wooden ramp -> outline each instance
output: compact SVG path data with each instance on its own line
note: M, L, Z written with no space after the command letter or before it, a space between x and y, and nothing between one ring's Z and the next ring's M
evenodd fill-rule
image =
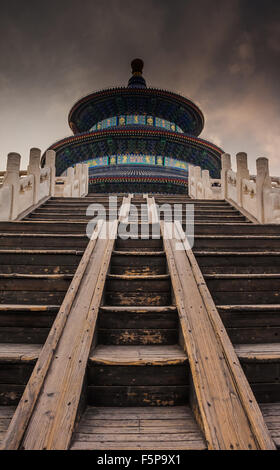
M91 195L82 199L50 199L22 221L0 224L0 257L3 261L0 270L2 305L0 309L0 434L3 449L171 449L194 450L215 449L274 449L279 443L279 413L274 384L264 404L259 407L248 381L253 385L260 383L257 374L269 382L278 367L279 353L276 341L266 341L266 348L256 341L248 348L253 323L250 302L245 303L245 292L255 289L259 280L274 292L278 289L277 263L270 270L267 284L261 266L269 265L270 255L251 257L252 267L248 267L246 249L253 240L272 240L273 253L277 251L277 238L270 225L266 232L262 226L255 226L228 204L221 201L192 201L180 197L156 198L159 203L170 202L175 216L178 202L188 202L195 205L195 246L193 252L185 243L183 251L176 251L177 236L187 222L183 217L182 226L173 220L173 238L164 240L165 225L152 197L124 195L115 199L116 212L105 195ZM91 202L103 204L106 210L90 241L85 234L87 224L91 217L85 212ZM262 338L262 311L267 307L268 318L277 318L277 300L273 294L274 303L255 309L260 327L257 338ZM123 238L116 234L119 227L127 231L140 227L140 220L144 223L144 237ZM236 305L229 308L231 287L235 293ZM142 209L141 220L131 209L131 204ZM235 257L235 237L240 237L241 245ZM158 236L151 239L151 232L157 226ZM277 327L267 321L267 326L277 333ZM231 337L238 338L244 337L245 341L231 341ZM222 296L224 291L229 294L227 303ZM110 237L103 237L105 228ZM227 272L230 265L235 271Z

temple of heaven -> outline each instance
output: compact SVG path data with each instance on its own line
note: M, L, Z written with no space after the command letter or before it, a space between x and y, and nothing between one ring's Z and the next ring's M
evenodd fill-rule
M56 151L56 168L58 177L68 168L80 162L89 164L89 192L115 193L120 192L186 193L188 184L188 163L198 165L204 169L208 169L211 177L217 179L220 175L220 158L223 150L211 143L198 137L202 131L204 124L204 118L200 109L190 100L173 92L148 87L142 73L144 62L140 59L134 59L131 64L132 68L132 75L126 87L111 88L95 92L79 100L71 109L69 115L69 125L74 135L56 142L48 148Z

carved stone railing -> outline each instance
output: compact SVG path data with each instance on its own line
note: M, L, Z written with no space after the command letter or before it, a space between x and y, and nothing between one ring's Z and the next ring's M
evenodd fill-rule
M41 151L36 148L32 148L30 152L29 164L26 171L20 170L21 155L14 153L8 154L6 171L0 173L0 221L16 220L24 213L49 197L55 196L64 197L82 197L86 195L88 191L88 166L83 164L78 164L76 168L71 168L67 170L67 176L62 179L62 184L58 184L62 178L56 177L55 160L56 155L54 151L50 150L46 152L46 162L44 168L41 168Z
M280 177L270 177L269 172L269 162L267 158L257 158L256 163L257 175L250 175L247 162L247 153L241 152L236 155L236 171L233 171L231 165L231 156L228 154L222 154L222 167L220 180L214 180L209 177L209 172L206 170L201 171L200 167L189 166L189 194L191 198L202 199L225 199L237 206L243 213L250 215L259 223L280 223Z
M55 197L84 197L88 192L88 168L87 164L77 164L75 168L68 168L66 172L66 176L57 177L55 183Z
M209 171L207 170L203 170L198 166L189 165L189 194L191 198L198 199L221 199L221 193L220 189L221 183L219 179L214 179L210 178Z

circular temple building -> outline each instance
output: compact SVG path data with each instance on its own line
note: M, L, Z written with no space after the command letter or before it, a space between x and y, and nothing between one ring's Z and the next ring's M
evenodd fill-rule
M58 177L68 168L78 163L87 163L89 167L89 192L115 193L120 192L186 193L188 185L188 164L198 165L208 170L212 178L218 178L220 174L220 158L223 150L211 143L198 137L204 128L204 117L200 109L190 100L173 92L147 87L146 82L142 75L143 63L142 59L136 59L131 62L132 74L126 87L113 88L95 92L79 100L71 109L69 115L69 125L74 135L56 142L48 148L56 151L56 168Z

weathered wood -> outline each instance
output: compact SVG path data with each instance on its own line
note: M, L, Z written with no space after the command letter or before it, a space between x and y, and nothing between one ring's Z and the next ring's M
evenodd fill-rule
M260 361L269 362L280 362L280 343L267 343L265 344L243 344L235 345L235 350L239 358L244 362L262 362Z
M279 314L280 308L279 304L264 305L258 304L260 305L218 305L217 308L219 312L224 324L226 327L235 328L252 327L256 328L261 327L269 327L272 325L276 327L280 326L280 318ZM240 341L234 341L237 343Z
M167 450L168 446L168 450L204 450L205 446L201 442L196 440L187 440L182 442L172 441L169 440L167 445L166 442L154 442L150 439L149 442L140 443L136 442L130 442L126 439L122 444L122 442L112 443L104 443L104 439L100 442L83 442L77 441L70 450L106 450L104 451L113 450L136 450L140 451L147 450Z
M271 252L262 251L258 252L235 252L223 253L215 252L217 253L209 252L210 253L196 251L195 255L203 274L237 274L275 274L279 273L280 263L279 251Z
M33 369L33 365L25 363L21 364L13 364L15 363L10 364L6 363L7 364L1 364L0 373L0 382L4 387L4 383L7 387L8 392L9 390L9 384L14 384L25 385L29 379Z
M86 248L88 242L88 238L84 235L77 234L65 235L41 234L43 233L37 234L8 234L0 234L0 246L2 250L7 248L8 249L14 248L16 245L18 248L31 249L33 248L38 249L56 249L62 246L66 248L73 249L81 249Z
M224 323L227 328L227 332L232 342L237 344L248 343L279 343L280 337L280 327L267 327L263 326L255 327L257 326L247 327L239 327L235 328L229 327L224 321ZM267 320L273 321L270 316ZM252 318L250 323L253 323Z
M274 383L252 383L250 384L253 392L256 399L260 404L265 403L279 402L280 390L280 383L272 382Z
M158 365L174 365L185 364L187 363L187 359L186 355L179 345L172 345L160 346L156 345L150 346L107 346L99 345L89 354L89 361L96 364L111 365L145 365L149 364Z
M148 420L160 419L169 421L171 419L189 419L194 422L192 411L187 405L183 406L158 408L125 407L121 408L117 406L115 407L92 407L94 406L87 407L83 416L86 421L91 420L113 420L126 419L137 420L141 419Z
M4 291L0 291L0 303L12 303L17 299L20 304L30 304L31 301L34 305L38 304L39 305L43 303L53 305L54 303L61 304L65 296L67 289L56 292L51 291L47 292L43 292L39 290L35 291L26 291L22 290L16 291L17 290Z
M11 343L34 344L43 344L47 337L50 330L51 324L50 324L49 328L28 327L24 326L23 327L17 326L3 327L0 322L0 343Z
M56 313L59 309L59 305L30 305L10 304L1 304L0 307L0 312L7 311L16 312L14 311L25 312L52 312Z
M103 305L100 307L100 311L104 313L110 313L112 312L120 314L124 312L137 313L141 314L148 313L166 313L177 312L177 307L172 305L167 305L163 307L146 306L144 307L127 307L109 306Z
M137 385L188 385L188 379L189 369L184 365L153 365L151 360L151 363L144 366L120 365L97 365L91 363L88 369L88 384L96 386L113 386L118 385L124 386Z
M176 239L168 240L164 239L164 243L182 329L191 369L197 399L206 438L210 449L244 449L265 448L273 449L274 445L270 437L260 411L217 312L215 306L205 285L204 280L193 255L190 249L185 246L185 253L176 249ZM181 236L180 229L176 222L177 238ZM218 388L220 394L216 394ZM164 224L162 228L164 235Z
M175 448L180 449L198 449L202 450L206 448L202 435L195 421L189 408L180 406L173 407L168 406L164 407L156 407L102 408L88 407L75 434L74 433L71 449L80 448L105 449L105 442L108 449L114 448L119 449L130 449L134 448L143 449L171 449ZM113 435L116 428L119 435L122 435L123 440L120 439L116 442ZM149 440L140 440L137 436L149 435ZM179 434L184 434L184 439L177 438ZM100 439L98 442L95 437L99 433ZM156 434L156 441L152 438ZM131 434L135 435L131 440Z
M90 241L91 248L87 254L86 264L80 273L79 284L82 278L83 288L79 285L71 299L67 313L68 321L64 321L58 337L59 343L51 350L61 359L53 364L59 364L59 378L55 367L48 369L45 359L43 365L45 369L44 386L40 395L36 386L36 407L31 417L29 412L25 418L25 426L29 424L23 443L24 448L66 448L70 440L78 405L86 364L87 354L92 339L96 321L98 306L101 300L103 288L114 242L117 225L116 222L111 228L111 240L93 240L94 246ZM37 430L38 418L38 413L41 417L40 422L45 421L45 428L49 430L42 433L42 425ZM59 431L62 421L67 430L62 437ZM15 445L18 446L23 436L23 432L20 437L15 435ZM60 393L61 398L57 400L53 389ZM56 411L45 414L43 410L52 409ZM11 447L11 439L7 438L6 445ZM64 381L61 381L62 369L64 373ZM77 296L81 299L78 307ZM53 356L49 356L48 366ZM73 342L73 332L75 332L75 338ZM96 285L94 292L91 288ZM74 356L73 361L68 360ZM96 271L96 266L101 267ZM65 389L62 394L63 384ZM66 361L64 367L62 361ZM80 328L76 328L79 323ZM53 390L48 393L48 389ZM32 411L35 403L33 402ZM32 383L32 376L30 382Z
M141 251L145 251L152 250L150 251L162 250L162 240L160 239L138 239L136 240L132 238L130 238L127 240L123 240L119 238L118 238L116 242L116 245L117 251L124 249L124 251L126 251L131 248L135 251L137 250Z
M165 259L165 252L163 251L140 251L142 252L136 251L120 251L114 250L112 254L113 254L112 261L113 259L117 260L118 259L113 256L130 257L140 257L142 256L147 257L145 256L152 257L164 257ZM137 259L134 259L133 262L137 262Z
M188 393L189 387L186 385L179 385L171 386L167 385L161 386L153 386L149 385L141 386L98 386L92 385L88 387L88 401L89 405L114 406L173 406L186 404L188 400Z
M107 306L107 310L101 309L99 315L99 329L107 329L111 328L114 329L127 328L131 329L135 328L142 329L140 328L149 329L158 328L159 325L163 325L167 329L178 329L178 317L176 309L169 311L167 306L166 310L160 311L156 311L162 307L150 307L151 310L139 309L129 307L118 307L121 309L117 311L117 307L112 307L112 311ZM0 326L1 324L1 314L0 316ZM155 312L151 309L155 309Z
M94 331L100 301L113 246L113 240L104 240L98 239L96 245L96 251L90 261L88 272L79 291L79 298L71 310L64 332L56 351L57 367L52 367L51 372L45 379L43 391L39 397L36 409L31 418L23 443L25 449L37 448L56 449L67 448L71 438L87 361L88 354ZM60 432L62 425L64 433Z
M117 252L117 255L113 254L112 258L111 267L111 274L124 275L135 275L139 274L152 275L161 275L166 273L166 268L165 257L162 255L157 255L154 251L150 257L149 252L134 252L130 257L128 252L124 252L126 255L122 256L121 252Z
M280 402L276 402L278 403L273 403L261 404L260 407L267 425L271 435L278 449L279 447L280 449Z
M70 286L68 292L62 304L58 314L55 320L48 338L42 349L30 379L25 389L19 405L12 420L2 445L4 449L17 449L20 445L38 398L61 335L63 331L73 303L78 292L79 286L87 267L96 243L96 238L90 241Z
M164 345L177 343L178 337L178 329L171 329L155 328L153 329L145 327L141 329L142 328L137 328L129 329L124 327L117 329L113 329L112 327L108 329L99 328L98 333L98 339L101 344L124 345L151 344L160 344ZM0 339L1 337L1 330L0 332Z
M23 221L17 222L0 222L0 232L3 236L4 233L17 234L24 233L37 234L41 233L45 234L47 233L55 235L58 234L62 235L70 233L71 234L76 233L74 234L84 233L88 222L78 222L68 221L64 222L56 221L39 221L27 219Z
M41 351L42 347L41 345L35 344L30 345L26 344L14 344L0 343L0 363L21 363L34 364L36 361Z
M250 305L254 305L262 302L267 304L271 301L275 305L278 301L280 305L279 290L269 291L257 291L251 290L253 291L246 292L238 291L238 300L242 305L246 304ZM211 294L214 301L217 304L231 305L237 301L237 293L233 291L212 291Z
M106 304L116 306L148 306L146 305L155 306L160 306L169 305L171 302L171 297L170 292L166 292L162 291L158 292L141 292L136 293L130 292L117 292L117 290L113 292L107 291L105 294Z
M259 362L251 363L245 362L241 359L240 359L244 372L250 384L251 383L268 383L272 384L274 383L278 383L280 379L280 362Z
M19 384L1 384L0 382L0 405L3 406L14 406L18 404L23 394L25 387L25 385ZM7 435L3 436L3 441L6 436Z
M225 235L199 235L195 232L196 233L194 245L195 249L211 250L215 249L217 250L221 249L222 250L229 249L231 252L237 245L239 250L246 250L250 249L253 251L259 250L262 251L266 249L279 251L280 245L280 237L272 235L273 236L257 235L238 235L240 236L229 235L223 236Z

